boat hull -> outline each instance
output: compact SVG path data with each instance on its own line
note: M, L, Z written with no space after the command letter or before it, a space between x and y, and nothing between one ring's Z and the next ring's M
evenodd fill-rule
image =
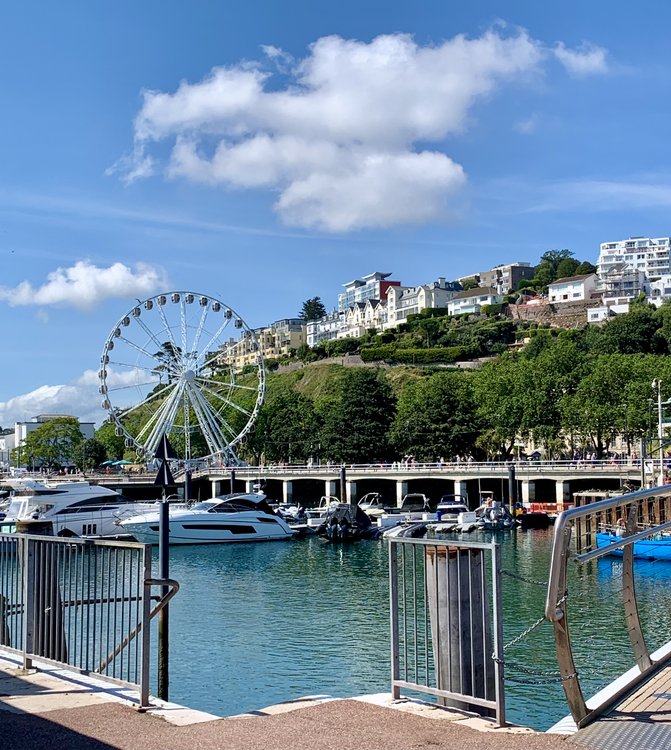
M671 537L665 537L661 539L640 540L634 543L633 548L634 559L667 561L671 562ZM597 533L597 547L602 548L607 547L614 542L619 540L619 537L606 533ZM619 557L623 557L623 549L618 549L610 551L610 555Z

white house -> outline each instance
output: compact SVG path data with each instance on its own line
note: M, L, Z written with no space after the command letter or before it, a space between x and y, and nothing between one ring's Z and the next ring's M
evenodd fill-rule
M447 282L444 277L439 277L435 282L414 287L390 287L387 291L387 321L385 327L392 328L407 321L408 316L430 308L447 308L449 301L462 289L457 282Z
M385 326L387 321L387 309L386 302L375 299L370 299L365 302L357 302L347 310L345 317L346 327L338 333L338 338L359 337L363 335L370 329L382 330Z
M671 299L671 275L666 274L653 281L649 282L649 288L648 301L658 307L666 300Z
M448 303L447 308L450 315L456 315L466 313L479 313L483 306L499 304L502 302L502 295L498 294L497 290L491 287L476 287L466 291L458 292Z
M340 335L346 328L346 313L335 310L318 320L308 321L306 325L306 337L307 345L311 348L317 345L340 337Z
M570 277L562 278L548 285L548 298L551 303L562 303L589 300L595 294L598 278L597 274L593 273Z

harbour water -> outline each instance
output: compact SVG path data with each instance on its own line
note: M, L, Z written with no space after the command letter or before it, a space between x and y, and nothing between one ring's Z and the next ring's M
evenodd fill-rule
M170 550L171 574L182 586L170 609L170 700L220 715L232 715L308 695L325 694L339 697L389 691L388 547L383 540L336 546L314 537L296 542L178 547ZM622 613L621 562L609 558L572 571L570 585L570 623L583 689L587 696L633 665ZM557 670L551 626L545 621L506 650L506 701L509 721L544 730L567 713L562 687L551 674ZM542 617L551 543L551 530L499 534L503 555L504 641L511 641ZM671 638L671 613L657 601L660 588L671 584L671 563L637 563L637 592L648 643L653 649Z

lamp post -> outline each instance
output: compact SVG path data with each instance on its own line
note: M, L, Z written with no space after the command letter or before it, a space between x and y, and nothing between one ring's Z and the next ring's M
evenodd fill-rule
M653 391L656 391L657 397L657 409L658 413L657 434L659 446L659 465L658 486L664 486L664 467L663 444L662 408L661 389L662 379L654 379L652 382Z

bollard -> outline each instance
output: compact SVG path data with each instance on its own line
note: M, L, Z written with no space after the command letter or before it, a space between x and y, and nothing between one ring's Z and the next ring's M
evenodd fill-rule
M426 548L426 577L436 682L438 689L490 700L494 699L496 682L492 657L493 643L489 603L487 599L486 572L483 550L437 546ZM440 697L439 704L495 717L495 710L451 698Z

